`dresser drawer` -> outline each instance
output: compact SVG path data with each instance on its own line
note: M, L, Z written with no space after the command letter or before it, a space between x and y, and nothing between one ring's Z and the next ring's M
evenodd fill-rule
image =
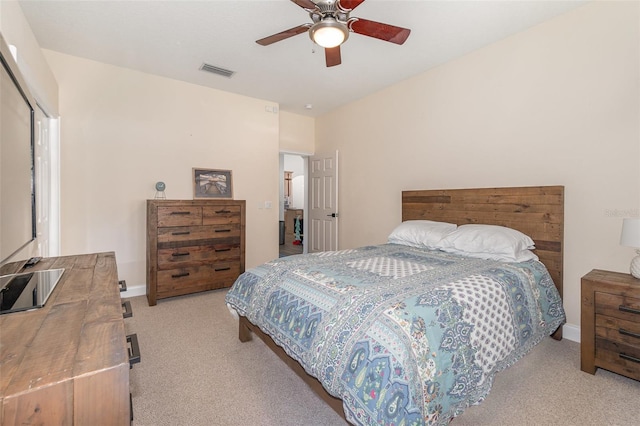
M241 232L240 224L224 224L222 225L196 226L184 227L173 227L159 228L157 232L157 238L159 246L162 247L162 243L185 242L201 240L207 240L223 238L239 237Z
M238 262L230 262L228 263L217 263L213 265L207 265L196 267L181 268L163 271L158 271L157 288L157 293L159 298L168 297L208 290L230 287L240 274L240 266Z
M209 206L203 207L203 225L232 224L239 224L241 219L241 214L240 206L223 205L221 206Z
M200 225L202 224L202 207L188 206L169 206L165 207L158 207L157 212L157 226L160 227L185 226Z
M164 270L173 269L181 267L189 267L221 262L240 261L240 238L225 239L225 242L211 244L207 245L187 246L175 248L158 249L158 270Z

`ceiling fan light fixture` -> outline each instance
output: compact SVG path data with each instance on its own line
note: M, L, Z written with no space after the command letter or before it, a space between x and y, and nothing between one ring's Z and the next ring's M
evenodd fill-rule
M332 48L340 45L345 41L346 41L349 35L349 31L346 25L337 21L335 18L328 17L313 25L309 30L310 39L320 46L326 48Z

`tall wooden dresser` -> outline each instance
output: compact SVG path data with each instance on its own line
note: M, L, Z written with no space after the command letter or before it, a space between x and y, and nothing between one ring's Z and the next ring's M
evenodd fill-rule
M147 200L147 298L150 306L156 305L158 299L215 289L230 287L241 273L245 271L245 218L246 202L242 200Z

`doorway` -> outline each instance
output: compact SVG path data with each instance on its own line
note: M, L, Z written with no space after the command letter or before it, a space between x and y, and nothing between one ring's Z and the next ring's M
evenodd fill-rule
M280 195L279 199L280 217L279 256L283 257L307 252L304 235L306 231L305 215L307 203L307 190L306 186L308 157L300 154L280 153Z

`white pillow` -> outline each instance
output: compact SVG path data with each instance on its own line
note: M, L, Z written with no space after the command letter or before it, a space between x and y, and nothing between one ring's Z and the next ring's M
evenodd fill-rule
M535 248L533 239L517 230L506 227L491 225L478 225L470 224L460 226L440 241L437 248L447 252L478 258L511 262L521 262L539 258L530 250Z
M457 225L450 223L425 220L410 220L402 223L394 229L388 238L388 243L400 244L415 247L433 249L437 248L437 244L447 235L456 229Z

